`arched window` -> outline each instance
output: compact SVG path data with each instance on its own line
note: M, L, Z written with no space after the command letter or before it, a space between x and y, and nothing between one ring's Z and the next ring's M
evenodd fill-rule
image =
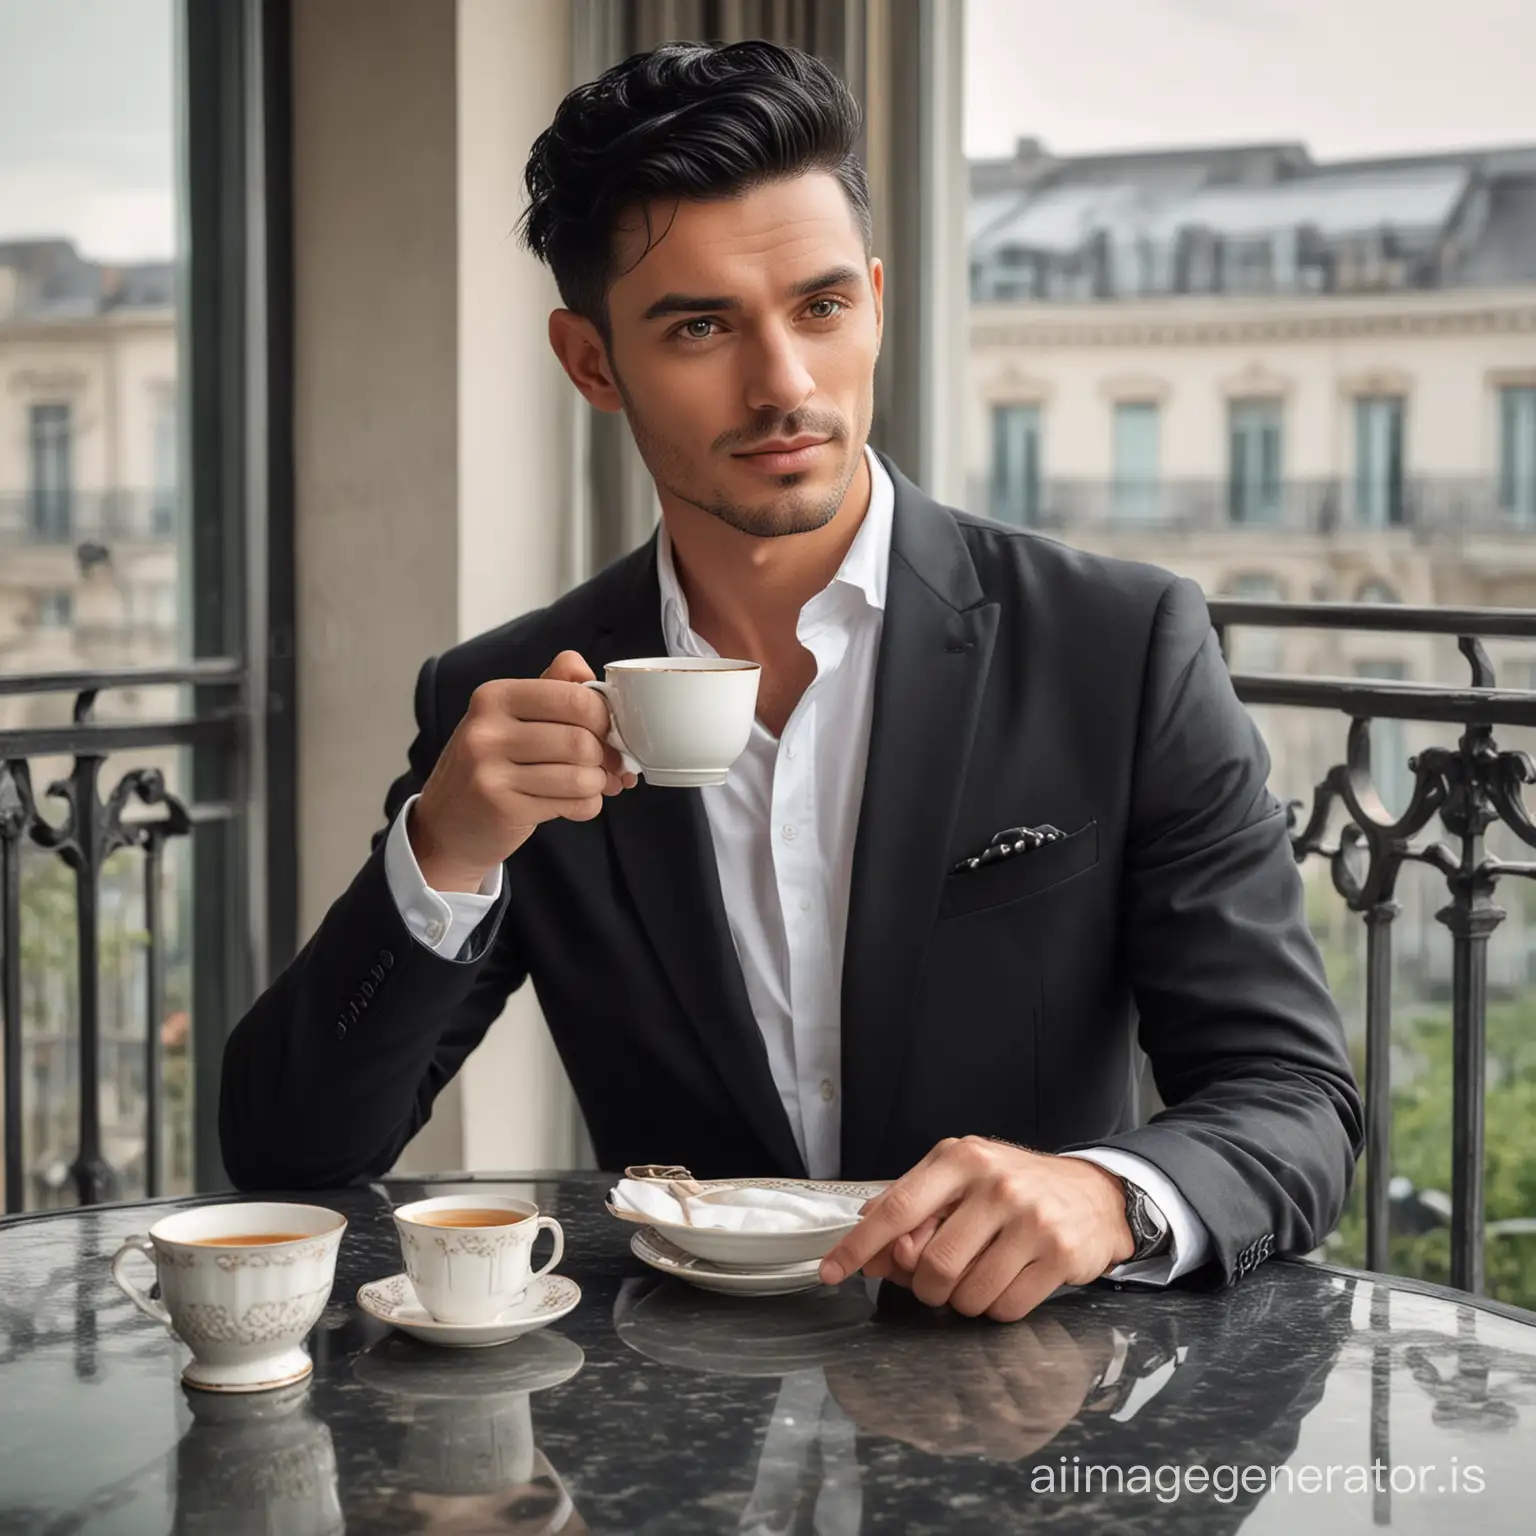
M1386 582L1376 579L1369 579L1361 585L1356 595L1356 601L1360 603L1397 603L1401 600L1395 590Z

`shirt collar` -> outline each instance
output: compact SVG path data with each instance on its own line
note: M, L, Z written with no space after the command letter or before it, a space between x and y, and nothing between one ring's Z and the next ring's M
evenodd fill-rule
M870 503L856 536L828 587L842 585L859 593L871 609L884 611L894 513L894 484L875 452L866 443L865 454L870 471L871 489ZM663 518L658 531L657 564L663 633L672 654L694 649L685 643L692 634L687 602L677 578L670 537Z

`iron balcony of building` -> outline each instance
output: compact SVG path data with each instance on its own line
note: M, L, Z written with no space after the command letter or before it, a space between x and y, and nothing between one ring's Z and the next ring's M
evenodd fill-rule
M148 545L170 543L177 535L177 499L174 492L155 489L78 490L66 487L0 492L0 550L32 546L75 546L131 544Z
M3 1074L3 1209L10 1214L25 1207L24 1127L26 1074L24 1069L22 861L24 843L58 858L74 875L78 1019L53 1022L74 1028L79 1064L76 1144L67 1175L81 1204L112 1199L120 1182L104 1151L100 1113L101 1079L100 877L105 860L122 847L139 849L143 859L145 1030L143 1145L146 1195L160 1193L164 1086L160 1030L165 998L161 873L165 842L236 814L230 804L185 804L167 788L159 769L131 768L103 795L101 770L108 754L146 749L207 748L233 756L238 751L244 669L235 661L219 658L162 667L132 667L0 676L0 698L22 695L74 695L69 723L0 730L0 1070ZM188 685L199 704L187 715L170 719L98 721L93 712L100 692ZM33 762L59 755L73 759L69 773L39 793L32 783ZM42 803L52 800L63 812L45 816Z
M1499 749L1493 733L1499 727L1536 727L1536 692L1500 688L1482 642L1486 638L1536 639L1536 612L1216 600L1210 613L1222 644L1234 628L1323 628L1454 636L1471 670L1470 686L1461 688L1406 681L1234 674L1237 695L1247 704L1330 710L1349 720L1345 757L1318 784L1311 808L1294 801L1289 808L1295 857L1326 859L1337 890L1366 923L1367 1266L1387 1267L1391 1165L1390 1084L1391 941L1396 879L1405 862L1418 862L1440 871L1450 902L1437 914L1452 935L1453 1119L1452 1282L1469 1291L1483 1290L1484 1060L1488 995L1487 942L1504 915L1492 898L1501 879L1536 877L1536 862L1505 862L1487 853L1484 835L1495 821L1536 849L1536 827L1522 797L1536 770L1525 753ZM131 771L102 799L98 786L102 760L111 751L151 746L233 743L240 722L237 704L172 721L107 723L90 718L95 697L102 689L197 683L202 699L241 688L244 674L233 661L206 661L185 666L0 678L0 694L74 693L72 724L0 732L0 967L3 971L6 1208L22 1204L20 859L23 840L52 851L73 870L77 886L81 1077L78 1146L71 1170L77 1194L86 1203L110 1196L115 1179L102 1154L95 1088L99 1028L96 901L101 864L116 847L137 846L145 855L149 947L147 1019L158 1019L162 992L157 944L158 858L166 838L192 831L200 819L230 815L227 806L183 807L152 772ZM1372 782L1369 723L1383 717L1458 726L1459 735L1411 759L1414 789L1406 809L1393 819ZM67 812L61 824L42 817L32 788L30 759L72 753L73 771L55 790ZM158 1146L161 1086L158 1030L147 1031L147 1143ZM1337 838L1327 832L1339 806L1347 819ZM140 820L124 814L135 799L153 814Z
M1157 535L1206 534L1224 531L1324 536L1401 531L1412 535L1463 537L1536 534L1536 480L1506 484L1493 477L1410 476L1365 484L1348 477L1292 478L1269 483L1210 477L1133 480L1051 477L1009 485L982 478L972 480L968 499L971 510L1007 523L1070 536L1100 532Z

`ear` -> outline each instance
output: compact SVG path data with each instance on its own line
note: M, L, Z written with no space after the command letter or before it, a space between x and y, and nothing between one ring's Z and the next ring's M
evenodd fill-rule
M595 408L610 413L619 413L622 409L622 399L616 384L606 345L596 326L589 320L568 309L560 308L551 312L548 323L548 335L552 348L575 387Z
M878 258L871 258L869 276L873 298L876 324L877 357L883 340L883 262Z

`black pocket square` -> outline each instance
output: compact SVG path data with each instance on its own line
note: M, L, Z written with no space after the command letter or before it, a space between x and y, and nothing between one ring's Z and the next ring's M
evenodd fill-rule
M1046 823L1035 827L1018 826L1004 829L994 834L986 847L975 854L963 858L954 865L951 872L955 873L1032 851L1047 844L1061 840L1067 835L1054 825Z

